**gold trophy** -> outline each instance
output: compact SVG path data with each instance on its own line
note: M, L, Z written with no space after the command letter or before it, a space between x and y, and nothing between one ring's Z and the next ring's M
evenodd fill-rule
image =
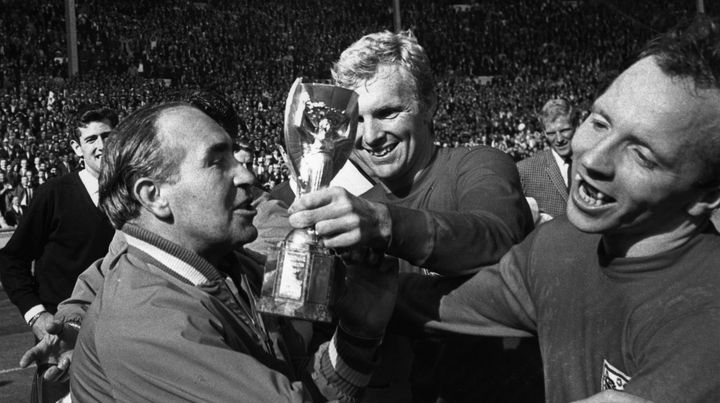
M356 133L358 117L357 92L329 84L303 83L299 77L293 84L286 102L284 129L286 149L286 160L291 176L297 187L298 197L326 187L346 162L352 150ZM335 292L345 279L336 270L336 255L323 245L313 228L292 230L276 248L271 250L266 264L260 302L258 307L261 312L330 323L332 319L330 307L336 297Z

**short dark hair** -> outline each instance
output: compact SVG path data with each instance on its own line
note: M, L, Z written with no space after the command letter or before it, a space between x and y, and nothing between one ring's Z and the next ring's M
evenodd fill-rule
M190 93L187 99L188 103L205 113L223 128L234 141L238 136L238 116L231 102L225 97L216 92L205 90L197 90Z
M684 22L669 32L650 41L639 54L638 60L648 57L652 57L663 72L671 77L690 79L696 90L709 90L720 91L720 26L717 21L703 14L698 14L691 22ZM705 164L698 186L720 186L720 127L713 127L709 133L700 133L703 137L696 142L695 149Z
M253 148L250 143L243 139L240 140L236 141L235 141L233 145L233 152L245 151L249 153L254 156L255 153Z
M79 128L85 127L92 122L98 122L106 120L110 123L110 127L113 128L118 125L118 120L119 120L117 112L100 104L82 104L73 116L70 123L76 140L79 141L81 135Z
M170 183L179 170L178 161L182 161L184 155L167 155L158 136L157 121L162 112L171 108L182 106L195 107L187 102L168 102L142 107L125 118L113 131L106 141L103 156L103 166L99 180L99 206L107 215L115 228L120 229L127 222L139 216L141 204L133 195L135 182L142 177L147 177Z

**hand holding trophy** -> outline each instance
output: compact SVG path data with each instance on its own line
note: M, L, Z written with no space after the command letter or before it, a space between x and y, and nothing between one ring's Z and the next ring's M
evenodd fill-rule
M355 139L358 117L357 92L329 84L303 83L299 77L293 84L286 102L284 132L289 170L298 190L298 197L326 187L348 159ZM336 255L324 246L312 227L292 230L280 245L277 255L271 252L265 267L263 290L258 308L262 312L317 321L330 322L332 318L329 308L336 296L335 291L344 279L335 272Z

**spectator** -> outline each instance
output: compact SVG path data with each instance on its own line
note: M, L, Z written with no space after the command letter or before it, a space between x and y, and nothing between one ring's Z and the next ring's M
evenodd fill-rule
M236 160L248 170L253 173L254 157L254 152L250 144L243 140L239 140L235 145L234 152L234 156Z
M105 254L113 232L112 227L106 217L97 207L98 199L97 190L104 139L117 122L116 112L97 105L87 105L77 112L74 122L76 132L73 147L85 162L85 170L64 176L46 184L34 195L30 193L25 175L21 179L22 185L14 196L22 206L24 196L28 206L19 220L17 228L6 245L0 252L0 279L11 301L17 307L32 330L37 342L44 337L47 324L51 322L59 302L70 296L77 276L94 261ZM67 393L68 384L42 383L43 366L39 366L35 376L32 400L55 402Z
M541 122L545 139L550 148L521 161L517 164L524 193L537 216L536 222L540 223L565 214L569 188L572 179L571 175L572 157L571 141L577 127L580 123L580 112L565 99L555 99L547 102L541 110L539 118Z
M7 211L11 204L11 200L13 193L12 191L13 189L12 185L6 180L4 172L0 171L0 213L4 216L5 212Z
M12 192L12 197L18 197L20 206L26 213L34 197L35 187L33 183L30 180L27 175L23 174L20 178L20 183Z
M15 227L19 225L22 219L24 214L23 210L20 205L20 201L18 196L12 196L10 200L10 208L5 212L4 216L6 223L10 226Z
M53 167L50 168L56 168L56 176L60 176L65 175L73 171L73 167L71 166L69 157L67 154L63 154L60 159L59 163Z

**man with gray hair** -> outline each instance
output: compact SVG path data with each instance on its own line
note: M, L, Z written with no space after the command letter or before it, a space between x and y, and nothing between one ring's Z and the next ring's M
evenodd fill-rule
M529 158L524 159L517 164L524 194L528 199L530 206L539 213L535 222L545 222L555 217L565 215L568 196L568 190L573 177L569 174L572 164L572 156L571 141L576 129L580 122L580 112L565 99L552 99L545 104L540 111L539 118L546 141L550 148L542 151Z
M254 306L262 267L233 250L254 239L258 232L251 222L256 213L250 191L254 176L234 157L231 137L213 118L188 102L172 102L142 108L127 117L107 140L105 165L100 178L100 204L114 226L123 233L128 246L112 251L104 261L106 277L83 320L71 367L71 394L75 401L255 401L260 402L334 400L354 401L375 367L375 355L394 304L392 286L397 281L391 270L380 270L360 262L348 262L347 291L339 306L339 325L332 339L319 348L308 368L295 369L282 359L283 349L270 341L264 323Z

